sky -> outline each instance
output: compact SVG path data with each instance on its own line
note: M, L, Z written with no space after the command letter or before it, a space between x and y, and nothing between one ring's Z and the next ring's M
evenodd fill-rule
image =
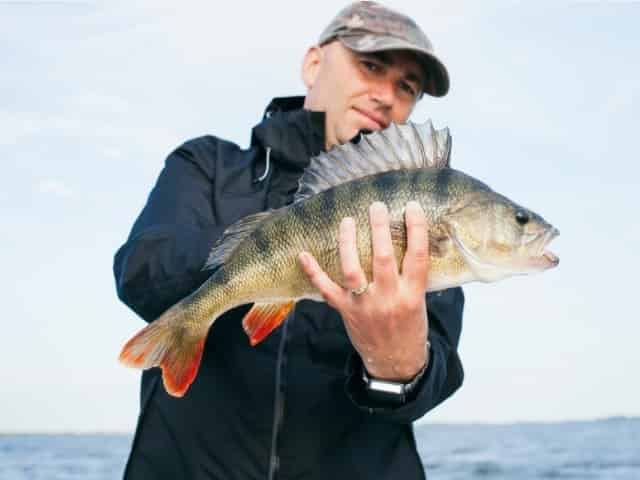
M137 417L139 372L122 367L116 360L122 344L145 324L116 298L112 269L113 254L124 241L170 151L190 138L210 133L247 147L251 129L272 97L305 93L299 72L302 55L345 2L232 2L104 1L0 1L0 167L2 346L0 350L0 431L133 431ZM459 351L467 374L462 389L420 421L455 422L560 421L640 414L640 316L634 303L640 233L637 215L640 90L640 2L602 1L544 2L406 1L387 1L386 5L411 15L424 28L451 73L451 91L444 99L423 98L411 117L418 122L431 118L438 129L448 125L453 137L452 164L542 215L562 232L551 249L562 258L558 268L542 274L467 286L464 325Z

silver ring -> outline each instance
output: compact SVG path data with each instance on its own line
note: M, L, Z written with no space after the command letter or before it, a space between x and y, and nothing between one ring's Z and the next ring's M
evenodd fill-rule
M351 292L353 296L359 296L366 292L367 291L369 286L369 282L365 282L363 285L356 289L352 289Z

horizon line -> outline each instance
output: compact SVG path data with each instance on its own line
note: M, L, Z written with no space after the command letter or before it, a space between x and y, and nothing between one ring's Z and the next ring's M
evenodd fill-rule
M554 425L584 423L614 422L623 421L640 421L640 416L632 415L615 415L611 416L582 419L554 420L533 420L511 421L500 422L498 421L462 421L458 422L454 421L424 421L419 420L414 423L415 427L420 428L429 426L450 427L476 426L479 427L502 427L522 425ZM0 431L0 437L5 436L89 436L93 435L98 436L134 436L135 430L128 431L120 430L13 430Z

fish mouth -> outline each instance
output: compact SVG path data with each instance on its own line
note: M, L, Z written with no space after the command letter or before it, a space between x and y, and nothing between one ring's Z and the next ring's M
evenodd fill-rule
M537 244L535 250L535 254L532 259L535 265L544 269L556 267L559 263L559 257L551 251L546 248L560 233L558 229L554 227L552 227L532 242Z

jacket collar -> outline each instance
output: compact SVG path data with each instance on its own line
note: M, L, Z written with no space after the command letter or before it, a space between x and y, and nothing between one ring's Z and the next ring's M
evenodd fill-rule
M251 145L259 144L265 148L270 147L273 160L279 163L295 169L303 169L308 165L310 158L324 150L325 138L325 112L317 112L303 109L304 97L281 97L273 99L266 109L262 122L253 128Z

